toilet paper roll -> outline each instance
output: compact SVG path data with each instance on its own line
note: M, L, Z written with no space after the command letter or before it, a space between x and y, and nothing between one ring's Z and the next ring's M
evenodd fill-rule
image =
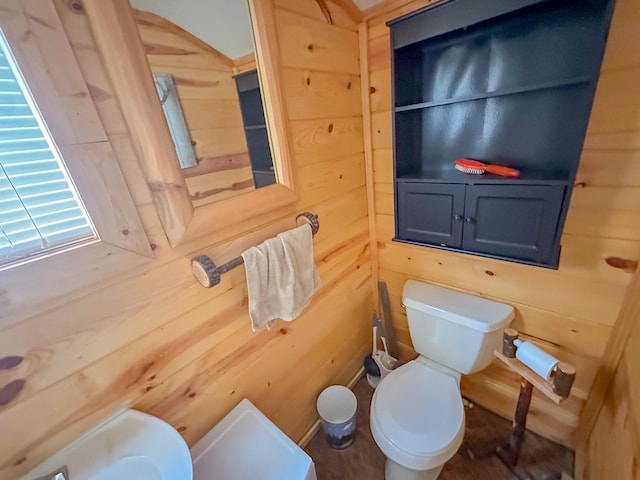
M539 348L530 342L523 342L520 340L515 340L514 343L517 347L516 354L516 358L518 359L536 373L548 381L554 368L559 362L559 360Z

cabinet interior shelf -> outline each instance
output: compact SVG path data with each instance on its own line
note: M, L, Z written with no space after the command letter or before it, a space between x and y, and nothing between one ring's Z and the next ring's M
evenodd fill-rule
M567 79L543 83L536 85L530 85L519 87L501 89L488 92L484 92L476 94L444 99L435 101L423 102L394 107L394 112L399 113L428 108L448 105L457 103L473 101L518 94L533 92L541 90L568 87L572 87L587 84L593 81L592 77L584 76Z
M486 173L480 175L463 173L453 168L449 169L427 169L417 172L397 176L395 181L402 182L445 183L486 184L517 184L521 185L530 184L548 184L567 185L569 182L569 172L532 169L520 169L521 173L520 177L516 178L507 177Z

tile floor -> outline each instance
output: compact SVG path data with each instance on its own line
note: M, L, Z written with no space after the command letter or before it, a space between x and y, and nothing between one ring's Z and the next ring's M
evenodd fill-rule
M384 456L375 444L369 429L369 409L373 390L363 377L354 388L358 401L356 440L353 445L344 451L336 451L329 447L322 431L318 432L307 445L306 450L314 460L319 480L384 480ZM479 447L492 441L508 439L512 423L478 406L470 409L466 407L466 429L465 440L459 451L445 466L438 480L510 480L516 477L494 456L481 460L472 460L468 454L468 446L473 445ZM525 468L537 480L548 480L548 470L545 465L552 465L571 476L573 469L574 457L572 451L532 433L527 432L521 454L519 465Z

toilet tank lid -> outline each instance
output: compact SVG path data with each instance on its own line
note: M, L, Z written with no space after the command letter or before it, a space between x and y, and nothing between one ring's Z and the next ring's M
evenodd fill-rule
M403 302L406 307L441 317L469 328L484 332L491 332L507 327L514 317L514 310L512 306L432 284L412 280L408 280L405 284L403 290Z

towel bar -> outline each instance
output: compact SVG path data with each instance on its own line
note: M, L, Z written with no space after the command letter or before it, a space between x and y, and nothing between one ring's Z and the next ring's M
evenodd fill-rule
M198 282L206 288L210 288L219 284L221 275L244 263L241 256L235 258L217 267L208 255L200 255L192 259L191 266L193 273ZM315 236L319 230L319 223L318 216L310 212L303 212L296 217L296 221L303 216L311 226L313 236Z

